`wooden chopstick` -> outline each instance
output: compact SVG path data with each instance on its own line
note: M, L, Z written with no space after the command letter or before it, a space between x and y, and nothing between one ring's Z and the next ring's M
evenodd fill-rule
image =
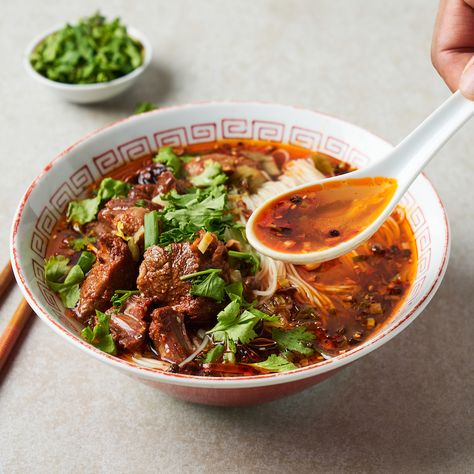
M3 269L0 274L0 299L1 299L6 291L14 281L14 277L12 269L11 264L12 263L8 262Z
M25 324L32 312L32 310L25 299L22 299L9 322L7 324L4 331L0 336L0 372L21 332ZM6 291L10 286L14 279L11 265L9 262L0 274L0 299L3 297Z

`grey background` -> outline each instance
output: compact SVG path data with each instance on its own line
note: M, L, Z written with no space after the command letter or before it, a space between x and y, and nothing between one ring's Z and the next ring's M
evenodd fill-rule
M473 126L471 122L444 149L427 170L448 208L452 229L452 255L444 283L427 309L409 328L391 342L320 385L292 397L259 407L239 409L201 407L176 401L113 370L74 349L35 318L0 382L0 472L39 472L321 472L474 473L474 373L472 308L474 301L472 200L473 156ZM302 106L332 113L368 129L396 143L449 94L430 64L429 49L437 2L433 0L195 1L67 1L0 0L0 43L2 54L0 73L0 148L2 168L0 179L0 265L7 263L9 226L17 204L28 183L57 153L89 131L130 113L139 100L153 100L165 105L212 99L255 99ZM28 78L21 64L23 50L33 37L52 26L94 11L99 7L109 15L118 14L148 36L155 50L153 68L129 94L106 104L87 107L63 103ZM13 312L21 296L17 288L0 307L0 331Z

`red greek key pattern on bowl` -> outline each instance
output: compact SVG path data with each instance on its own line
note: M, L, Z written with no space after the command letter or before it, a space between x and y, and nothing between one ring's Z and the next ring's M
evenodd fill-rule
M427 250L427 249L431 247L431 238L430 234L429 227L426 227L422 229L422 230L415 234L416 239L418 248L418 253L420 254Z
M332 136L328 136L321 150L329 155L338 159L343 159L347 152L349 148L349 144L340 139Z
M347 157L344 160L356 167L359 168L366 166L370 163L369 156L363 153L359 150L355 148L352 148L349 152Z
M36 223L35 226L37 230L47 237L50 235L57 221L56 217L48 207L45 207L40 214Z
M232 139L237 138L248 139L252 138L252 131L248 123L248 119L231 118L233 119L222 119L221 124L221 131L223 139Z
M97 169L101 176L105 176L118 167L124 163L123 158L117 155L114 150L111 149L93 158L93 161Z
M69 202L75 197L73 192L70 186L67 182L64 182L55 192L49 201L57 212L61 214L65 209Z
M429 268L431 261L431 248L429 247L426 252L419 256L418 261L418 275L422 275L426 274Z
M157 147L170 146L177 146L179 147L187 145L188 143L187 133L185 127L179 127L171 129L154 133L154 139Z
M41 283L47 283L45 282L44 273L44 268L43 264L38 262L34 259L32 259L32 264L33 274L34 274L37 281Z
M281 123L277 122L268 121L260 120L254 120L252 123L252 138L258 140L271 141L278 142L282 142L284 134L285 129L285 125Z
M62 314L62 309L55 294L45 285L39 282L37 282L41 293L43 297L49 306L54 310L59 312L59 314Z
M80 195L84 190L84 188L94 182L94 178L88 166L86 164L80 168L74 173L70 177L70 183L73 189L76 196Z
M407 218L415 234L417 233L415 232L426 224L426 220L423 212L419 206L413 208L408 214Z
M32 236L30 247L33 252L37 254L40 258L44 258L46 254L48 239L42 235L35 231L33 231Z
M306 148L310 150L317 150L320 148L323 135L321 132L309 129L293 126L290 131L289 144L290 144Z
M414 304L415 300L423 286L424 283L426 279L426 275L424 275L416 278L413 284L408 302L410 305Z
M217 140L217 123L204 123L202 124L195 124L190 127L191 132L190 134L192 143L208 142L212 142Z
M119 153L125 161L129 160L132 161L140 158L151 153L151 149L149 141L145 135L141 137L137 138L118 146Z

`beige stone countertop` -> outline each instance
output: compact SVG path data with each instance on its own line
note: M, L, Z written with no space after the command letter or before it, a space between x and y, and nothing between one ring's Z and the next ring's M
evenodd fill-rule
M446 204L452 228L452 255L444 282L423 315L391 342L319 385L297 395L265 405L241 409L198 406L177 401L114 370L84 354L61 339L35 316L6 368L0 376L0 473L192 473L196 472L229 473L474 473L474 201L474 122L458 133L426 170ZM32 179L57 153L93 129L130 114L138 101L148 100L167 105L214 99L258 99L324 111L360 125L395 143L448 96L448 91L430 64L429 50L437 4L436 0L143 0L71 1L0 0L0 43L2 54L0 70L0 267L7 262L10 223L20 197ZM146 34L154 48L153 66L130 93L104 104L80 106L61 101L28 77L22 65L23 52L32 38L53 26L99 9L108 16L117 15ZM0 331L21 299L17 288L0 307Z

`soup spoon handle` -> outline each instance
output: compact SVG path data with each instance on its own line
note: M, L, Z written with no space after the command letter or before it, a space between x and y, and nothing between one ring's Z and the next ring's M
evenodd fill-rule
M400 186L406 189L436 153L455 132L468 120L474 115L474 101L468 100L458 90L429 116L414 130L392 151L385 158L374 165L370 174L374 175L374 168L380 168L382 176L397 177Z

